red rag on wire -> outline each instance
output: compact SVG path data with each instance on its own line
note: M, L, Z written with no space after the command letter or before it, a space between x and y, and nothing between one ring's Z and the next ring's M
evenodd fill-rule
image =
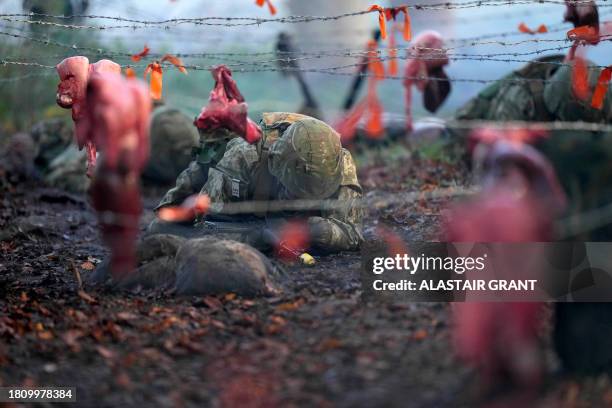
M598 44L600 38L599 27L585 25L583 26L577 27L567 32L567 38L572 41L577 41L584 42L589 44L594 45Z
M532 35L539 33L547 33L548 31L546 25L542 24L535 30L533 30L527 27L525 23L520 23L518 28L521 33L531 34Z
M270 0L256 0L256 4L260 7L262 7L267 3L269 10L269 11L271 15L275 15L277 12L276 8L274 6L271 2Z
M368 101L364 99L355 105L333 128L340 134L342 143L343 145L349 143L355 136L359 122L365 114L368 108Z
M406 110L407 122L406 126L408 132L412 131L412 86L415 85L419 91L423 92L428 82L428 77L432 69L442 67L448 64L449 60L444 45L443 37L436 31L429 30L420 34L414 39L413 43L408 52L408 61L405 67L405 78L403 83L406 91Z
M575 97L582 100L586 100L588 98L590 89L588 68L585 56L586 53L585 48L579 41L575 41L570 50L566 59L566 61L572 63L572 90Z
M145 44L143 50L139 53L132 55L131 58L133 62L138 62L144 57L148 55L150 51L150 48L146 45Z
M379 23L379 27L381 34L381 39L385 40L387 36L386 29L386 25L385 18L386 20L385 10L384 8L376 4L371 6L370 7L367 11L370 12L374 11L378 11L379 14L378 19Z
M607 92L609 88L609 84L612 78L612 66L608 66L601 71L599 78L592 97L591 106L596 109L602 109L605 97Z
M404 40L410 41L412 37L411 28L411 21L407 6L403 6L393 7L384 9L387 22L391 20L395 21L398 14L404 13L404 26L402 31L403 33Z
M384 66L379 57L377 51L378 44L373 40L369 40L367 46L367 67L371 75L368 79L368 86L366 96L358 103L334 127L341 136L343 143L347 143L355 137L357 126L360 120L365 117L365 131L367 136L373 139L378 139L384 135L384 127L382 121L383 108L377 95L377 85L379 80L383 79L385 75Z
M248 107L233 78L230 70L226 66L222 65L210 70L215 80L215 86L210 94L208 105L204 107L194 123L196 127L205 131L210 131L221 128L225 128L238 134L250 143L255 143L261 138L262 134L261 130L258 125L247 117Z

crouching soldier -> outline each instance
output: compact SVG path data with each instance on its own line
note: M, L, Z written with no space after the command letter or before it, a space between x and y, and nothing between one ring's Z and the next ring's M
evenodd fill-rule
M588 63L588 77L589 91L585 98L579 98L573 90L572 65L564 64L561 56L540 59L487 88L457 113L456 119L467 120L546 122L556 122L552 130L538 136L528 132L510 132L510 141L529 143L550 162L568 199L567 209L555 222L556 239L561 239L573 245L569 250L572 262L580 260L580 241L612 241L612 235L609 207L612 200L612 134L606 126L612 118L612 92L607 84L601 110L592 107L592 95L598 81L599 69ZM585 372L612 371L612 329L612 304L603 302L563 303L555 303L554 344L563 366L567 370ZM465 146L469 144L469 129L450 129L457 143ZM555 283L563 283L565 289L570 288L568 277L555 276ZM515 163L513 167L521 169L520 163Z
M255 218L268 220L268 225L279 225L284 220L297 218L305 221L311 249L324 252L351 251L358 249L363 239L361 229L362 213L359 203L362 193L356 174L356 168L350 153L342 147L339 134L322 121L303 115L291 113L265 113L261 122L262 137L252 145L242 138L233 138L227 142L223 156L217 163L211 166L204 184L200 192L209 196L212 203L208 220L215 219L215 214L228 214L227 208L238 202L253 202L252 211L232 217L232 221L246 221ZM248 242L264 250L269 242L263 228L248 234ZM151 233L165 232L168 224L156 219L149 228ZM173 201L177 190L173 189L164 198L158 208L162 208ZM283 201L295 206L288 211L289 206L280 210L273 205Z

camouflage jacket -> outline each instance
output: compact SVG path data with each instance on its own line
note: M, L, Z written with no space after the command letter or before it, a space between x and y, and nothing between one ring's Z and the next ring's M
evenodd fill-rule
M192 159L192 153L198 142L198 133L191 119L177 109L163 105L156 108L151 115L150 128L150 159L143 172L143 178L155 184L166 185L175 181L177 177L189 164Z
M555 84L556 88L547 88L546 82L559 69L571 69L554 63L563 61L562 55L543 58L529 64L487 87L474 98L456 112L455 119L460 120L523 121L581 121L605 124L610 123L610 90L606 96L606 102L602 110L590 109L588 97L587 103L576 100L569 90L561 87L570 87L570 81ZM574 224L591 223L583 228L576 228L569 225L564 221L560 223L561 229L574 228L577 233L569 233L570 237L586 240L612 240L612 228L602 224L602 217L595 221L587 215L599 211L612 203L612 132L556 130L549 133L548 137L537 142L535 147L550 160L569 199L569 208L566 216L572 217ZM469 129L449 129L462 145L469 133ZM590 75L591 90L594 87L597 75ZM534 81L519 81L522 79L534 79Z
M251 145L241 138L232 139L227 145L227 149L221 161L209 171L208 178L201 192L210 196L214 213L222 211L225 203L241 201L257 201L262 202L287 199L287 194L282 186L268 171L266 151L290 124L303 116L296 114L273 113L265 114L261 124L265 135L258 143ZM327 208L323 202L320 208L306 212L271 214L261 210L253 215L271 217L283 215L281 217L308 217L308 222L311 232L311 246L317 249L332 252L346 250L357 250L363 238L361 231L362 212L360 202L362 191L357 179L356 168L351 155L347 150L343 148L343 175L341 184L336 193L328 200L337 200L340 204Z

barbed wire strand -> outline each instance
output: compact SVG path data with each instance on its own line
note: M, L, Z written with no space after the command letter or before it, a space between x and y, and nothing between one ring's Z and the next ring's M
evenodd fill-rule
M303 59L318 59L324 57L350 57L361 58L364 56L370 55L374 52L379 55L393 50L397 52L414 50L408 45L407 47L400 47L380 49L373 51L368 51L363 49L355 50L346 49L344 50L323 50L316 52L301 51L293 52L283 52L282 55L288 55L284 59L288 62ZM8 32L0 31L0 35L8 36L35 42L45 45L51 45L56 46L74 51L89 51L96 54L112 57L129 57L133 54L126 52L110 51L104 48L72 45L67 44L48 39L36 38ZM220 56L244 56L253 57L271 55L276 55L277 53L273 51L267 52L216 52L194 53L175 53L175 55L181 58L208 58ZM502 41L490 41L472 42L470 46L477 45L499 45L508 47L527 44L554 43L571 43L566 39L539 39L526 39L514 42ZM512 56L529 55L526 53L510 52L504 53L481 55L486 57L510 55ZM446 52L467 47L465 46L456 46L437 49L442 52ZM162 57L162 55L158 53L150 53L146 59ZM611 36L607 35L601 37L601 41L609 41ZM290 57L290 55L298 55L303 56L298 58Z
M85 29L102 30L130 28L134 30L156 26L162 26L166 28L182 24L188 24L208 26L223 26L228 27L261 25L267 23L286 23L290 24L331 21L378 12L376 11L363 10L361 11L351 12L330 16L291 16L275 18L245 17L217 17L177 18L157 21L151 20L138 20L121 17L86 15L64 16L45 14L0 14L0 20L19 23L54 27L75 30ZM502 6L515 5L556 4L563 5L567 3L563 0L475 0L461 3L416 4L410 5L405 5L408 9L417 10L445 10ZM59 23L48 21L24 19L18 17L40 17L60 19L71 18L95 18L132 23L124 25L101 25L97 26ZM570 4L589 4L591 0L573 0ZM600 4L598 8L611 7L612 4Z

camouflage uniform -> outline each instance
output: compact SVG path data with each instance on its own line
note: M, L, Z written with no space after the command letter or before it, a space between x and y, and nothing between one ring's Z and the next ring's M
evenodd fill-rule
M209 169L217 164L221 159L225 153L228 142L240 136L225 129L218 129L213 132L206 132L199 130L199 147L194 149L195 157L177 177L175 186L166 193L156 208L156 210L165 206L174 205L178 205L191 195L199 193L206 182L208 178Z
M36 156L35 163L38 169L42 172L46 172L53 160L63 152L66 148L70 146L73 140L73 127L71 123L64 119L51 119L41 122L33 126L30 132L36 146Z
M239 217L257 216L269 218L308 217L307 221L311 235L311 246L316 249L331 252L358 249L362 240L361 227L362 212L357 201L361 198L362 191L357 179L356 168L350 153L340 145L339 137L329 126L318 120L303 115L291 113L265 113L261 122L264 137L258 142L251 145L241 138L231 139L227 144L225 153L216 165L211 166L201 192L207 194L212 202L213 212L222 212L225 203L244 201L267 202L277 200L297 200L301 199L332 200L347 204L327 209L322 203L321 208L308 212L269 214L264 211ZM194 185L202 181L198 173L199 167L194 163L180 176L176 187L165 196L160 206L170 202L169 195L176 199L179 192L193 191ZM334 162L330 160L318 163L316 159L308 158L309 153L317 158L327 156L331 148L337 150L332 154L339 159ZM305 159L300 152L308 152Z
M610 208L612 201L612 133L601 131L554 130L546 137L536 142L534 146L550 160L569 199L569 207L566 215L570 215L579 221L575 225L584 226L584 232L568 230L567 238L572 241L612 241L612 216ZM540 64L535 62L509 75L503 79L524 78L544 79L548 81L515 82L499 81L490 86L456 113L456 119L462 120L525 121L542 121L587 122L601 124L609 124L612 118L612 92L608 89L602 109L598 110L590 106L591 94L583 101L573 96L571 66ZM594 372L612 369L612 357L610 341L612 322L612 303L556 303L554 342L556 350L565 368L575 371ZM599 73L592 65L589 69L590 90L594 89ZM579 260L580 252L579 243L569 250L570 260ZM462 139L468 135L466 130L450 129ZM549 57L542 60L550 62L561 62L563 57ZM592 211L599 212L593 224L588 223L594 219L587 214ZM554 279L562 283L564 278L559 276Z
M91 182L89 178L86 174L87 164L87 155L85 150L79 151L76 145L72 144L51 161L44 178L46 184L57 188L76 193L83 193L88 190Z
M554 116L547 111L544 101L544 89L546 84L543 80L549 79L558 67L557 63L563 62L564 56L558 55L541 58L528 64L524 67L507 75L503 78L487 87L455 113L455 119L460 120L524 121L550 121L555 120ZM452 129L453 132L466 136L464 129ZM532 79L534 81L522 81Z
M574 97L571 88L571 66L554 64L563 62L563 56L553 56L539 59L486 88L457 112L455 116L456 120L473 120L547 122L557 121L570 122L582 121L591 123L608 124L612 116L612 91L608 90L603 108L599 110L590 107L591 94L583 101ZM612 201L612 173L612 134L608 132L600 132L565 130L555 130L534 145L551 161L569 199L569 214L580 214L603 206ZM578 238L589 240L612 240L612 228L606 228L608 232L598 229ZM600 71L591 65L589 69L589 84L594 89ZM463 140L468 136L469 130L461 129L450 129L453 134ZM533 81L523 81L513 82L512 79L536 79Z
M31 134L36 146L36 152L35 165L47 185L78 193L84 193L89 187L90 181L86 174L86 151L79 151L73 141L73 124L63 119L52 119L40 122L31 128Z
M193 151L198 142L198 134L192 120L177 109L166 106L159 106L152 112L150 130L150 160L144 170L142 179L160 185L167 185L175 181L178 174L187 167L191 160Z
M31 131L32 138L36 146L35 166L48 185L74 192L83 193L89 188L90 180L86 175L86 154L85 150L79 151L73 141L73 125L64 119L51 119L36 124ZM150 184L166 186L174 181L179 174L190 162L198 139L197 132L192 120L178 110L158 104L152 114L150 140L151 158L143 173L143 179Z

